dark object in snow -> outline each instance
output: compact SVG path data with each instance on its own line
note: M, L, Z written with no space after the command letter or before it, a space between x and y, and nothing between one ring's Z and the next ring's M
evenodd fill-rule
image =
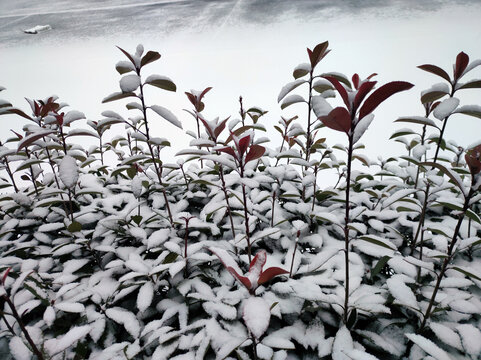
M46 31L52 29L50 25L38 25L34 27L29 29L24 30L24 33L31 34L37 34L40 32Z

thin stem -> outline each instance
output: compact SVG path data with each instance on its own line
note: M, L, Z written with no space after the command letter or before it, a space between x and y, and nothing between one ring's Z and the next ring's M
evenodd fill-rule
M451 260L452 260L454 247L457 241L458 236L465 214L468 209L470 200L474 192L473 187L472 185L468 194L465 199L464 205L461 213L448 248L447 256L444 260L434 288L434 290L425 313L420 327L418 333L422 332L427 322L431 315L435 300L437 294L443 277ZM474 176L471 184L474 185Z
M345 289L344 310L344 314L343 318L344 324L347 324L348 318L349 292L349 230L348 226L350 217L350 187L351 171L351 167L353 148L353 134L348 135L349 141L348 153L347 166L346 185L345 202L345 223L344 227L345 255Z
M317 179L317 175L318 169L317 164L314 169L314 173L315 177L314 176L313 193L313 197L311 210L313 213L315 204L316 197L316 193Z
M156 174L157 174L158 180L162 188L162 191L165 202L168 215L171 226L174 224L169 202L168 199L167 194L163 185L161 173L157 162L155 158L154 153L150 139L150 135L147 117L147 108L145 104L143 89L143 83L140 86L140 98L142 106L142 110L144 119L144 123L146 132L145 134L147 138L147 143ZM140 69L137 70L137 74L140 78Z
M200 139L200 127L199 116L197 111L195 111L195 116L197 125L197 129L198 139ZM201 167L202 170L203 168L203 161L204 160L200 159ZM199 149L201 149L201 146L198 146Z
M220 164L219 169L219 176L222 184L222 188L224 195L227 207L227 212L229 217L231 228L233 239L235 239L235 229L230 204L225 181L223 172L223 168ZM235 249L237 255L237 246Z
M275 203L276 196L276 192L274 189L272 196L272 200L271 217L271 227L275 226L274 225L274 219Z
M313 68L310 72L309 83L309 88L308 109L308 122L307 131L306 152L306 161L309 161L311 149L312 142L311 135L311 120L312 98L312 92L313 72Z
M17 194L19 191L19 190L14 179L13 174L9 165L8 159L9 158L5 157L5 164L7 173L9 176L12 182L13 188L14 186L14 190Z
M12 312L13 317L16 319L24 335L30 346L33 353L37 356L38 360L44 360L43 354L40 351L36 345L33 341L31 337L15 307L15 306L7 295L3 295L3 299L6 301L10 308Z
M36 183L34 174L32 166L29 166L29 167L31 178L32 183L34 187L35 192L37 196L39 195L38 190ZM28 159L29 157L30 159L30 154L26 147L25 146L25 151Z
M249 220L247 206L247 199L245 185L246 184L242 183L243 203L244 210L245 224L246 237L248 249L248 256L249 264L251 261L251 249L249 225ZM243 180L244 176L244 166L242 163L240 166L241 173L241 177Z
M299 238L300 232L298 231L295 244L294 250L292 256L291 265L290 267L289 278L292 278L293 265L294 265L295 256L297 249Z

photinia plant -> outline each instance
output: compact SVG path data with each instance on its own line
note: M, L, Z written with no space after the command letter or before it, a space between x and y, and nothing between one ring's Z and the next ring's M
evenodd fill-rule
M278 267L271 267L265 270L263 268L267 259L267 252L263 250L258 251L256 255L249 264L249 271L244 275L240 275L243 273L229 254L225 250L211 247L209 249L213 254L217 256L226 269L248 290L251 295L255 295L255 292L258 286L262 285L269 281L277 275L288 274L290 272Z
M369 97L365 98L374 88L377 82L369 80L377 74L370 75L369 77L361 81L357 73L352 76L353 89L344 85L337 79L331 76L324 76L330 82L331 82L343 100L345 107L337 107L329 111L328 115L321 115L318 118L324 125L334 130L344 132L348 137L346 182L345 197L344 236L345 245L344 249L345 259L345 288L343 312L343 321L347 325L349 314L349 303L350 285L349 280L350 276L349 272L350 262L349 258L350 246L349 224L350 222L350 198L351 176L352 164L354 145L361 137L367 129L374 117L373 112L381 103L396 93L407 90L415 86L409 82L397 81L388 83L375 90ZM323 101L327 103L324 99L320 98L319 101Z

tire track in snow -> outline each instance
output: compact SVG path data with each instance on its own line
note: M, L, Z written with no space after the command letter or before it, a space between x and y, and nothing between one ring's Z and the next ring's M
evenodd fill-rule
M109 6L93 8L72 9L49 11L39 11L28 13L20 13L14 14L0 15L0 19L16 17L24 17L40 15L60 14L73 13L89 12L98 11L103 11L120 9L140 7L156 5L161 5L173 3L189 2L191 0L159 0L157 1L147 2L143 2L132 4ZM11 24L9 23L1 26L0 28L6 25Z
M14 24L23 20L31 16L32 15L27 15L23 16L18 14L19 18L11 21L4 24L0 25L0 29L4 28L10 25ZM1 15L0 18L3 18ZM12 17L14 17L13 15Z

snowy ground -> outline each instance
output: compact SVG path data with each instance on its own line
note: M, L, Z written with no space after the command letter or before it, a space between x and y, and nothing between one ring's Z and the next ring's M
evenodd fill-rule
M236 115L238 95L243 95L247 104L259 106L270 111L264 125L271 130L281 114L276 98L281 87L292 79L291 74L294 67L307 59L305 48L329 39L333 51L323 60L322 71L338 71L350 75L357 71L362 77L377 71L379 81L404 80L417 84L411 92L397 96L378 109L376 118L364 141L369 156L401 153L403 146L386 141L397 126L391 123L399 116L423 114L418 93L439 81L436 77L416 69L417 65L430 62L449 69L459 51L466 51L473 59L481 57L479 46L481 6L477 0L441 1L340 1L335 3L325 0L232 1L182 0L141 1L135 4L125 0L93 1L62 1L0 0L0 85L7 88L1 96L19 106L24 106L23 97L43 98L55 93L74 108L84 112L89 119L98 120L101 112L108 109L124 111L120 106L99 104L102 98L118 89L118 78L113 65L123 57L114 45L133 50L137 43L143 43L146 48L160 51L163 57L160 63L151 66L150 71L171 77L178 86L177 94L166 94L156 91L150 94L150 99L171 109L189 129L193 123L181 110L189 105L182 92L213 86L207 98L207 117ZM447 126L447 136L465 147L479 139L479 124L477 119L464 117L459 119L462 126ZM182 133L159 121L153 129L172 138L175 150L165 153L170 156L188 144ZM25 34L23 30L48 23L53 29L34 35ZM10 128L21 129L23 121L0 123L1 133L6 133ZM476 89L464 97L464 104L477 103L479 99ZM298 104L281 113L287 116L296 113L305 111ZM326 133L332 143L345 141L340 134ZM480 78L479 69L473 76Z

